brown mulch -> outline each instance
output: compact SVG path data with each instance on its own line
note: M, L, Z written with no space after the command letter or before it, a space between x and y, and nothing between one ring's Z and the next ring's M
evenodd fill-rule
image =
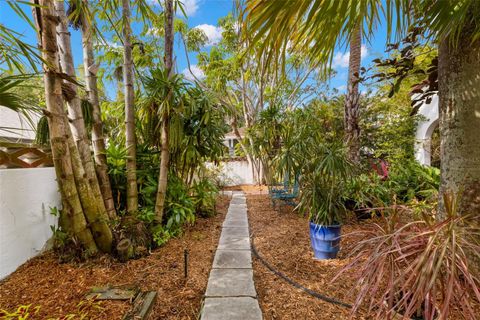
M228 186L223 188L223 190L230 191L242 191L246 194L268 194L268 187L264 185L239 185L235 186Z
M52 317L60 317L77 311L77 305L91 288L107 285L119 285L136 284L143 290L157 291L158 296L150 319L197 319L200 309L214 255L229 202L229 198L221 195L217 202L217 215L210 218L199 218L194 226L186 228L182 236L171 240L164 246L154 251L149 256L124 263L120 263L107 256L81 264L66 263L60 264L54 254L49 252L30 260L17 269L13 274L0 282L0 308L12 311L21 305L41 306L39 314L31 319L44 319ZM130 302L106 301L100 304L104 308L91 314L91 319L120 319L131 307ZM189 250L189 279L184 278L184 249Z
M355 242L354 238L342 239L341 248L338 259L318 261L313 259L313 252L310 244L308 220L294 212L287 206L277 211L273 210L268 195L251 192L247 194L249 222L255 245L260 255L277 270L298 283L321 294L352 304L356 295L355 282L351 274L346 273L334 282L330 281L347 262L346 255ZM254 272L255 284L265 319L323 319L328 320L349 318L349 309L322 301L292 286L266 268L258 259L254 259ZM355 224L342 226L342 234L358 231L368 228L368 224ZM354 319L366 319L362 315Z

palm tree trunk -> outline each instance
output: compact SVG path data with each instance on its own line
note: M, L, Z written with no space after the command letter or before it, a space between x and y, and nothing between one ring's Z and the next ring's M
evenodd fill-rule
M157 223L162 223L168 179L169 153L169 113L165 110L162 114L161 141L161 159L155 210L156 218ZM174 39L173 18L174 13L173 10L173 0L165 0L165 48L164 63L166 71L169 77L171 77L173 70L173 43ZM166 104L171 107L172 95L170 91L166 99L171 100Z
M131 34L132 32L130 23L131 15L129 3L129 0L122 0L122 13L124 21L123 35L124 39L124 63L123 68L125 97L126 137L127 158L126 162L127 178L127 213L135 213L138 209L138 195L136 173L136 147L135 124L134 94L133 79L133 62L132 53Z
M51 147L56 174L63 205L61 219L69 232L77 238L87 251L94 253L98 250L90 229L88 229L75 180L69 147L67 142L69 134L69 129L66 125L67 119L63 106L62 91L62 80L58 76L59 72L58 57L56 34L56 22L53 7L53 2L45 0L32 0L32 3L36 5L32 10L38 33L39 47L45 62L43 66L44 70L45 96L49 126Z
M345 138L348 148L349 159L357 163L360 161L360 134L359 119L360 104L359 83L359 79L361 60L361 27L359 24L353 34L350 43L349 72L347 94L345 100L344 120L345 130Z
M94 165L91 154L90 145L90 141L87 134L81 106L81 101L78 95L76 84L64 79L63 85L67 92L64 96L67 101L67 106L70 128L77 146L84 170L94 196L94 201L98 201L98 214L105 217L106 211L96 174ZM76 81L76 77L75 70L71 48L70 33L68 29L68 24L63 1L55 1L55 11L60 20L56 27L57 31L57 37L60 53L60 64L63 72L69 76L72 81Z
M112 247L113 237L111 230L108 224L108 217L103 202L102 198L95 194L88 179L81 160L80 155L72 135L67 134L66 142L70 152L73 172L77 188L84 214L94 237L94 239L99 249L103 252L111 252ZM65 115L64 120L66 129L69 130L67 117Z
M76 84L71 81L76 81L75 69L71 49L71 41L67 23L68 24L63 1L54 1L55 15L59 18L59 22L56 27L57 33L57 39L59 50L60 65L62 71L71 79L63 81L62 86L64 93L64 98L66 102L69 119L69 125L74 138L79 150L81 158L88 175L90 172L86 168L93 168L92 158L90 152L90 144L87 135L81 105L81 101L78 95Z
M480 124L480 104L479 100L480 88L480 40L472 41L471 26L466 26L459 39L459 43L455 46L451 43L449 38L442 39L439 46L439 64L438 68L440 128L441 140L441 182L439 208L440 218L446 214L442 195L447 192L459 193L459 210L461 214L474 213L480 212L480 144L478 139Z
M81 18L81 23L83 55L84 69L86 85L86 89L89 101L92 106L93 112L92 139L95 161L96 172L104 202L108 214L111 219L116 217L116 213L109 176L107 172L108 168L106 156L105 143L105 139L103 133L103 123L101 119L101 113L99 101L95 61L94 63L92 23L83 14ZM84 0L83 5L88 9L88 0Z
M57 40L60 53L60 64L63 72L72 80L70 81L63 80L63 84L64 95L67 105L69 119L68 123L73 136L69 135L67 142L68 143L72 159L73 170L84 212L92 230L96 242L99 248L105 252L110 252L112 243L112 234L108 224L108 217L99 186L90 150L90 142L87 135L81 107L81 102L78 96L76 85L71 81L76 81L75 71L71 49L71 43L63 1L54 1L55 13L60 20L56 27L57 33Z

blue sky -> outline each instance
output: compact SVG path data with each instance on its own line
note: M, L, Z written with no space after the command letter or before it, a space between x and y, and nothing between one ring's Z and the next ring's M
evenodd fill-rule
M225 16L234 8L234 2L231 0L183 0L185 10L188 16L188 23L189 27L197 27L202 29L206 33L209 38L210 44L218 41L221 36L221 29L216 27L218 19ZM36 44L36 37L33 31L26 22L19 17L10 9L5 0L0 0L0 23L23 34L26 41L32 44ZM335 54L333 61L333 67L336 72L336 76L331 79L330 83L331 87L344 91L346 87L348 68L348 60L349 52L344 48L339 48ZM373 59L377 58L384 55L386 33L384 28L380 27L375 34L375 38L368 43L364 43L362 49L362 66L368 67ZM74 55L74 60L77 65L82 63L82 53L80 36L78 32L72 31L72 43ZM177 58L177 70L188 74L185 53L181 50L181 45L177 42L176 48ZM189 56L194 71L201 75L201 70L195 68L196 54L192 52ZM27 5L25 9L30 17L30 9ZM151 0L153 4L157 0ZM209 50L207 46L204 50Z

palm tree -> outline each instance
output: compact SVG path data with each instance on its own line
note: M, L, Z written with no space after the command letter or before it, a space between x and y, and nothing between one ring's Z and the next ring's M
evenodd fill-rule
M23 73L28 71L27 67L31 68L34 72L39 72L38 67L42 59L35 46L22 41L23 34L0 23L0 37L3 41L0 41L0 70L19 71ZM12 1L6 2L21 18L26 18L25 14L19 3Z
M123 31L124 53L123 75L125 94L125 116L127 159L126 163L127 175L127 213L134 213L138 208L138 195L136 173L136 146L135 123L134 89L133 84L134 70L133 66L132 47L131 39L132 35L131 24L130 26L131 14L129 0L122 0Z
M26 125L33 130L38 129L36 122L34 120L34 115L41 116L41 109L32 101L32 97L26 96L17 90L23 87L30 89L25 83L32 75L8 75L2 74L0 77L0 108L5 108L15 112L23 119L26 121ZM0 126L0 132L14 132L21 128L13 128L9 126L6 127Z
M171 106L173 92L170 89L165 98L167 108L162 109L161 140L161 156L160 169L158 183L158 189L156 199L155 209L156 219L158 223L162 222L165 200L168 180L169 150L169 115L168 106ZM164 13L165 20L165 47L164 60L165 72L168 78L171 79L173 74L173 46L174 36L173 19L174 13L173 4L173 0L165 0L165 15Z
M359 83L359 79L361 59L361 30L359 26L357 26L352 35L350 42L350 52L349 63L348 82L347 93L345 98L344 113L345 141L348 147L348 155L351 160L357 164L360 160L360 135L359 118L360 104Z
M83 0L83 6L81 10L79 19L82 37L83 59L86 86L86 90L88 95L88 100L92 106L92 118L93 122L92 127L92 142L95 160L95 167L106 209L111 219L116 216L116 212L109 177L107 171L108 171L106 155L105 140L103 132L103 123L101 117L101 111L100 107L96 73L98 68L95 64L93 45L93 33L92 20L88 17L89 9L89 5L88 0Z
M62 79L58 76L60 69L58 63L58 56L56 36L55 20L51 18L54 14L53 2L46 0L32 0L32 4L36 5L32 9L38 33L39 47L41 50L44 63L43 67L45 72L44 76L46 108L47 108L52 153L60 192L62 196L62 205L63 203L62 215L64 219L63 227L69 232L76 236L82 245L89 251L94 253L98 250L91 231L88 227L83 211L80 195L76 184L72 159L71 158L71 151L68 144L69 129L67 123L67 117L63 108L62 89Z
M390 1L372 0L316 0L312 1L294 0L275 1L259 0L246 0L245 15L249 35L253 34L253 42L261 43L263 51L269 53L272 59L276 57L284 60L288 50L303 51L313 63L328 66L337 45L353 38L354 33L359 23L363 28L362 34L371 38L378 24L385 23L389 35L403 36L415 17L427 28L431 39L439 42L439 80L441 151L441 180L439 210L442 216L445 212L442 202L442 194L448 191L463 192L459 205L460 212L478 212L480 205L480 145L477 140L480 119L477 115L480 111L478 99L480 84L480 24L476 23L480 17L480 2L475 0L455 1L429 0L420 1L394 0Z
M60 65L63 72L70 78L62 82L62 88L67 105L69 120L69 125L78 149L83 167L95 202L97 214L107 220L107 213L98 181L90 149L90 140L88 137L82 110L82 102L77 91L76 77L71 45L70 33L68 29L68 23L63 1L56 1L54 5L55 10L60 22L56 25L57 33L57 40L59 47Z
M24 113L28 111L28 110L32 111L37 108L30 106L26 103L26 99L19 94L13 90L17 87L21 86L25 80L27 80L28 76L18 75L5 75L3 73L0 77L0 106L4 107L16 112L20 113ZM24 115L28 116L28 112Z

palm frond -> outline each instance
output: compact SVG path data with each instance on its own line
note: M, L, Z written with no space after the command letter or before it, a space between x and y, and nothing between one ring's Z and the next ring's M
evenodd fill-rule
M0 107L7 108L20 114L26 119L31 128L35 128L35 124L32 118L32 114L40 112L37 106L30 105L25 97L20 96L14 89L22 85L29 76L27 75L22 75L4 76L0 75Z
M297 51L305 53L313 65L321 65L325 74L331 65L335 49L342 48L347 44L357 25L361 24L364 36L367 40L371 39L380 24L385 25L389 39L393 37L399 39L403 37L412 23L421 23L426 26L433 40L449 37L454 43L463 31L468 28L473 42L480 37L480 24L476 23L480 15L480 2L473 0L452 1L448 0L444 1L433 0L425 1L393 0L316 0L312 1L294 0L275 1L263 0L246 0L241 16L243 20L245 39L250 46L257 43L260 47L260 54L266 54L271 60L278 59L283 65L288 54Z
M24 35L0 23L0 67L6 66L8 71L12 71L26 73L27 67L37 73L39 71L38 67L43 60L40 55L36 46L23 41L23 37ZM7 3L11 9L33 29L35 29L34 24L29 17L19 5L23 4L35 7L35 4L24 1L7 1Z

